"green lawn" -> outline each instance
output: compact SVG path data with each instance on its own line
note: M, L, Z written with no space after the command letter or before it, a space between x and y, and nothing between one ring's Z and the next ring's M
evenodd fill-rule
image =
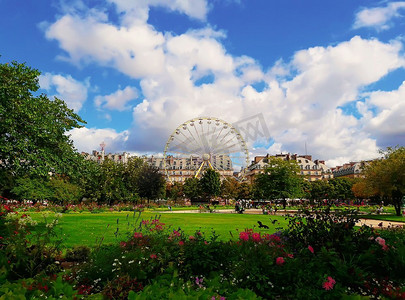
M379 215L375 214L371 214L369 215L361 215L361 218L370 219L381 220L388 221L401 222L405 222L405 217L401 216L397 216L394 214L381 214Z
M107 213L75 213L63 214L56 229L59 235L64 238L64 244L67 248L76 245L81 245L96 246L103 237L103 244L125 240L129 233L134 231L139 225L142 219L146 220L159 215L157 213L147 212L143 212L138 219L138 213L128 212L111 212ZM256 225L256 230L265 233L273 233L282 227L286 226L287 222L282 216L255 215L239 214L197 213L161 213L160 218L162 222L174 229L180 228L187 234L193 234L197 229L209 236L214 231L219 235L221 240L227 240L232 239L231 231L234 239L238 237L238 230L242 231L246 228L252 228ZM28 214L40 223L44 221L41 213L36 213L32 212ZM257 229L259 219L264 224L268 225L271 229ZM278 220L279 224L272 224L270 218L273 220ZM48 222L50 222L54 213L48 217Z

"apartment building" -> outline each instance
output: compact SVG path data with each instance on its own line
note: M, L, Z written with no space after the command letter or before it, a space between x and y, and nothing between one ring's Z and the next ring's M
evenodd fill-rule
M325 165L325 161L321 160L312 160L312 155L303 155L291 154L281 154L260 156L256 156L249 167L247 169L247 178L252 183L256 174L263 173L265 168L268 166L268 162L270 158L279 158L283 160L293 160L297 162L300 169L299 174L305 177L306 180L310 181L323 180L327 180L333 178L333 174L331 168Z

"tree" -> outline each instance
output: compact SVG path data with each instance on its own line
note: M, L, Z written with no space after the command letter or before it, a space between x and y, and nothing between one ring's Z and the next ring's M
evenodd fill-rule
M269 158L268 167L265 168L264 173L258 174L255 179L254 186L255 195L257 198L272 199L283 199L283 207L285 208L287 198L294 198L298 196L302 193L302 177L298 174L299 170L299 167L296 161L290 160L283 160L279 158Z
M382 197L386 197L391 200L395 208L396 213L399 217L401 214L401 201L405 194L405 147L400 147L392 148L388 147L385 151L380 151L383 155L383 159L373 160L370 164L366 165L364 170L365 182L370 189L376 191L376 193Z
M367 185L366 181L362 178L360 178L356 180L352 187L352 191L354 196L359 199L368 199L377 195L377 194L376 190L371 187Z
M250 183L246 182L243 182L239 184L237 188L237 194L236 199L250 199L252 196L252 186Z
M224 179L221 184L221 194L223 198L228 199L236 199L238 195L238 188L240 184L235 177L228 177Z
M206 198L211 199L211 198L219 195L221 190L221 186L220 175L219 173L212 169L207 169L204 173L200 180L201 189L204 194Z
M198 178L193 177L191 178L186 178L183 185L183 189L184 195L192 201L194 201L198 200L201 196L201 191L200 182Z
M318 181L314 181L310 182L310 200L321 200L327 198L331 195L333 188L334 187L330 185L328 181L320 180L316 180Z
M159 173L159 169L155 167L148 164L144 164L141 170L137 179L137 185L140 198L145 198L149 200L155 200L159 198L163 198L165 195L165 190L166 182L163 175Z
M176 201L177 199L181 199L183 196L183 184L179 182L176 182L172 183L168 183L166 186L166 197L167 197L172 200Z
M337 177L339 178L334 178L330 180L329 181L329 185L330 184L332 188L331 193L329 193L329 198L334 199L342 200L353 199L354 197L352 190L353 183L354 183L353 179L342 177Z
M72 142L66 132L72 129L81 127L80 123L85 123L78 115L68 108L65 102L57 98L50 100L45 94L33 95L39 88L38 77L41 72L16 62L0 64L0 155L1 167L14 176L32 175L46 177L50 172L60 174L72 175L84 159L74 149Z

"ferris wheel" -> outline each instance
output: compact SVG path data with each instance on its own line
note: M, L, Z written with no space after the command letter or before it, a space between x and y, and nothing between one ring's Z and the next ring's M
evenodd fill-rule
M239 178L243 178L243 172L240 172L249 164L249 153L245 142L239 131L229 123L214 117L202 117L189 120L177 127L169 137L164 150L163 166L168 180L172 182L183 181L187 178L195 177L199 177L205 169L210 168L218 172L222 177L235 176Z

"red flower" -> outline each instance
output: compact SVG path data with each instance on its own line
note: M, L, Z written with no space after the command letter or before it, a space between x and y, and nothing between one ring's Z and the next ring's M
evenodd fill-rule
M322 284L322 286L325 290L329 290L333 289L334 286L336 282L331 276L328 276L326 281Z
M155 254L151 254L150 257L152 259L156 259L157 257L157 255Z
M252 236L253 241L255 242L259 242L261 241L261 237L259 233L253 233Z
M293 258L295 256L292 254L288 254L287 255L289 258Z
M283 257L277 257L276 262L277 265L282 265L286 262L285 261Z
M189 240L192 241L190 240L195 240L195 237L193 236L189 236Z
M239 238L244 241L248 241L249 239L249 233L247 232L240 232Z
M123 241L120 242L120 247L125 248L127 245L127 243Z
M134 234L134 238L142 238L143 236L143 234L139 232L135 232Z
M309 245L308 248L308 250L312 253L314 253L314 251L313 247Z
M181 246L185 245L184 244L184 242L183 241L179 241L178 245L179 244Z

